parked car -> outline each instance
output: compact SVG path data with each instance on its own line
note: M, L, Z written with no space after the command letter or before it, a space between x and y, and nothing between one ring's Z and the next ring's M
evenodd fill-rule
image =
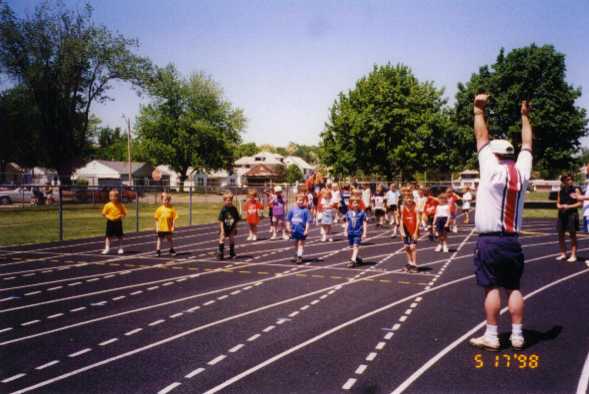
M32 198L35 198L35 194L32 189L28 188L19 187L9 190L0 190L0 205L8 205L14 203L31 203Z

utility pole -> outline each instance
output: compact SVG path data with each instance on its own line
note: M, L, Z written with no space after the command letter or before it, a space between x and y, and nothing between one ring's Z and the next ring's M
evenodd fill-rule
M133 186L132 173L132 165L131 144L131 132L130 119L126 116L123 113L123 117L127 122L127 132L128 142L127 146L128 150L128 177L129 187Z

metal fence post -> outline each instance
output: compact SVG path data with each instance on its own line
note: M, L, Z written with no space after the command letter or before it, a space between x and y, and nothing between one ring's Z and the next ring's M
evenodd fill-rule
M63 197L62 188L60 184L58 187L58 195L59 199L58 208L58 215L59 237L59 241L63 241L64 236L63 229Z
M192 186L189 186L189 208L188 206L189 212L189 224L191 227L192 223L192 203L193 203L192 199L193 195L192 190Z
M139 204L139 193L137 188L135 188L136 200L135 208L136 218L136 232L139 232L139 211L140 213Z

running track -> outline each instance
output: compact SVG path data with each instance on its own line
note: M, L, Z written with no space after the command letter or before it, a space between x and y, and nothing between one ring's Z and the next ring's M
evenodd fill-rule
M424 239L418 244L418 260L423 269L418 275L401 272L405 261L398 238L392 239L388 230L369 229L369 239L360 251L366 264L354 269L345 268L350 253L340 233L333 243L320 243L318 227L311 228L303 266L292 264L293 246L286 241L245 242L246 227L239 228L237 260L219 262L213 260L217 225L206 225L180 229L176 234L178 256L153 257L154 237L150 232L127 236L125 256L101 256L102 239L96 238L33 246L0 248L0 392L111 393L337 393L341 392L382 393L474 392L479 393L586 393L589 376L589 271L582 259L577 263L556 262L557 245L553 221L527 220L522 238L527 261L522 287L527 298L525 332L528 347L516 355L507 345L510 327L507 314L503 316L500 331L505 346L500 353L485 353L467 346L468 338L482 333L482 296L472 277L472 254L476 237L469 225L450 237L451 253L434 253L434 244ZM579 240L581 254L589 255L589 239ZM261 239L267 236L267 223L260 228Z

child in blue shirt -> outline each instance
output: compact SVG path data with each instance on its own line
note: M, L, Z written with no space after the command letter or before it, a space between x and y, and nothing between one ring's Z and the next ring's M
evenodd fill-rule
M295 260L297 264L303 264L303 258L304 242L308 233L310 220L311 216L309 211L305 206L305 193L298 193L296 196L296 206L294 207L288 212L286 226L287 224L287 230L291 235L291 239L295 240L295 247L297 252Z
M348 239L349 245L352 249L352 256L348 267L354 267L357 265L362 263L362 259L358 257L359 248L362 238L366 238L367 232L367 220L366 213L360 210L360 197L353 196L350 200L350 209L346 214L346 220L345 235Z

